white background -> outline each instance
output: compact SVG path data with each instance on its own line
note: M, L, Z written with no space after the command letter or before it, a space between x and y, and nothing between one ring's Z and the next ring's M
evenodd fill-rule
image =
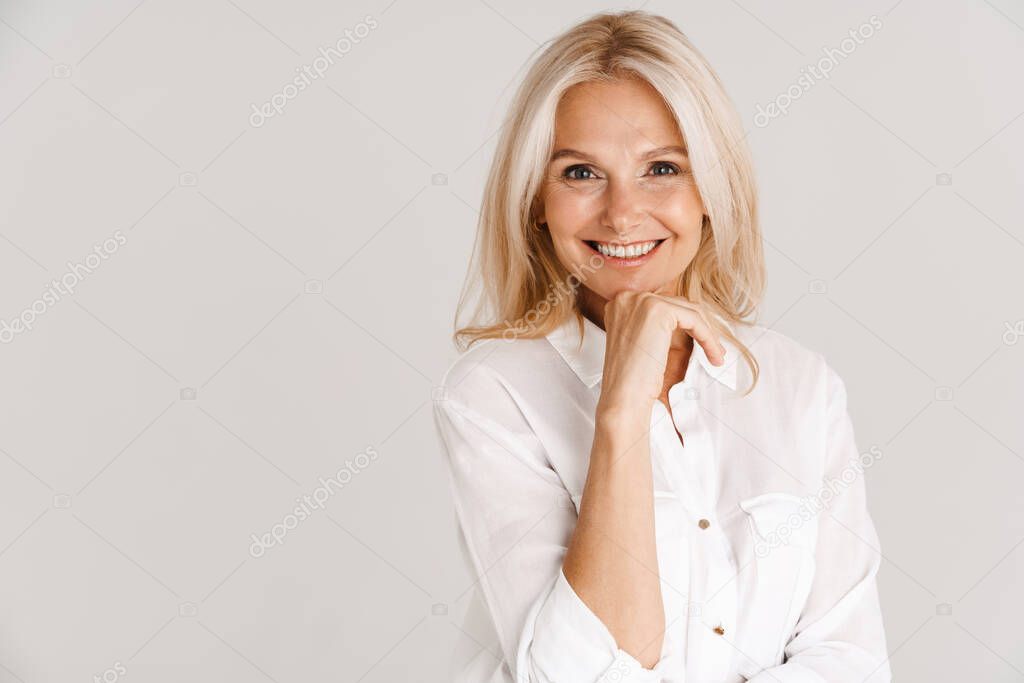
M473 583L457 548L453 511L429 412L430 392L454 357L450 322L472 242L482 187L510 90L537 46L603 6L585 2L160 0L90 3L0 1L0 320L20 317L54 280L120 230L127 241L0 351L0 682L106 681L444 681L453 650L461 660L495 644L459 627ZM859 448L884 453L866 475L884 557L880 585L895 678L916 681L1020 681L1024 676L1024 496L1024 226L1024 88L1024 6L1010 0L924 2L651 2L643 8L674 19L717 69L745 122L761 189L770 289L759 320L825 355L847 382ZM250 540L284 519L300 497L370 447L379 456L261 558L250 556ZM874 14L883 26L767 126L756 126L753 115ZM377 25L275 116L253 127L251 113L369 15Z

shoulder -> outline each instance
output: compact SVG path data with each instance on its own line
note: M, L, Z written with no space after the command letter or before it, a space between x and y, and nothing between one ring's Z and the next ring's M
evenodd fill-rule
M447 369L433 395L435 417L444 432L451 432L453 424L463 424L463 437L483 449L498 445L504 453L518 455L523 461L535 466L544 462L545 447L537 433L538 420L543 422L543 410L539 402L546 375L550 375L556 360L560 360L547 338L533 339L492 339L478 342L459 355Z
M519 413L527 402L534 399L546 384L551 388L550 384L557 372L564 372L563 361L545 337L531 339L491 339L478 342L459 355L446 370L434 396L484 414L490 413L510 417L510 413Z
M733 329L734 334L748 349L757 361L759 368L759 384L762 380L775 389L798 391L811 391L815 393L828 393L829 387L842 382L822 352L803 343L775 329L757 323L737 324Z
M820 467L830 439L841 438L847 417L847 395L844 382L830 364L822 351L781 332L761 325L755 324L734 328L734 333L748 348L757 361L759 370L757 385L751 395L756 397L752 404L755 409L764 411L784 427L794 440L791 446L792 453L797 454L791 464L795 471L804 464L814 462ZM802 450L801 444L813 444L810 451Z

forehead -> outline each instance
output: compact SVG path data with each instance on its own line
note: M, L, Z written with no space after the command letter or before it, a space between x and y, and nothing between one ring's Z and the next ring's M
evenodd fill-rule
M683 143L682 135L672 113L655 88L645 81L637 79L622 79L609 82L589 82L576 85L567 90L557 107L555 121L555 146L610 147L620 147L624 144L638 148Z

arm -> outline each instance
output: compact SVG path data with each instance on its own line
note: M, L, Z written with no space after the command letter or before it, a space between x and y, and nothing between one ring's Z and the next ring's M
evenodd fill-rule
M748 683L884 683L891 679L876 581L881 559L878 537L867 509L863 471L857 470L860 460L848 411L845 384L834 371L826 365L825 391L827 402L825 482L843 482L843 471L858 472L852 482L838 489L839 493L818 513L819 527L815 580L806 606L785 649L786 663L756 674Z
M588 474L583 492L579 517L564 563L564 575L580 597L606 625L620 647L649 669L658 662L662 650L665 621L659 575L654 523L653 481L649 445L650 405L645 412L632 415L598 414Z
M621 683L655 683L662 678L657 672L644 669L633 657L618 647L612 634L572 589L561 569L577 518L571 496L549 465L539 442L513 408L474 401L475 410L459 399L448 398L434 403L435 422L444 445L445 463L453 490L456 513L469 561L495 627L504 660L508 662L517 683L594 683L612 680ZM485 374L486 370L479 368L474 373Z
M595 418L595 433L578 522L565 560L564 573L572 587L608 628L618 645L647 667L654 667L662 655L665 621L655 535L653 486L649 436L652 408L663 388L670 347L685 348L691 336L721 362L724 352L700 311L686 299L625 291L606 304L603 313L607 339L601 394Z

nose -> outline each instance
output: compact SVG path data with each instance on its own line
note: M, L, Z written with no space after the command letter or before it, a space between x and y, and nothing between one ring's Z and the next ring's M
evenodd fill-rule
M638 187L633 179L627 178L621 178L610 181L607 187L605 213L603 221L604 226L615 232L619 241L628 242L629 235L634 233L648 216L649 212L642 189Z

